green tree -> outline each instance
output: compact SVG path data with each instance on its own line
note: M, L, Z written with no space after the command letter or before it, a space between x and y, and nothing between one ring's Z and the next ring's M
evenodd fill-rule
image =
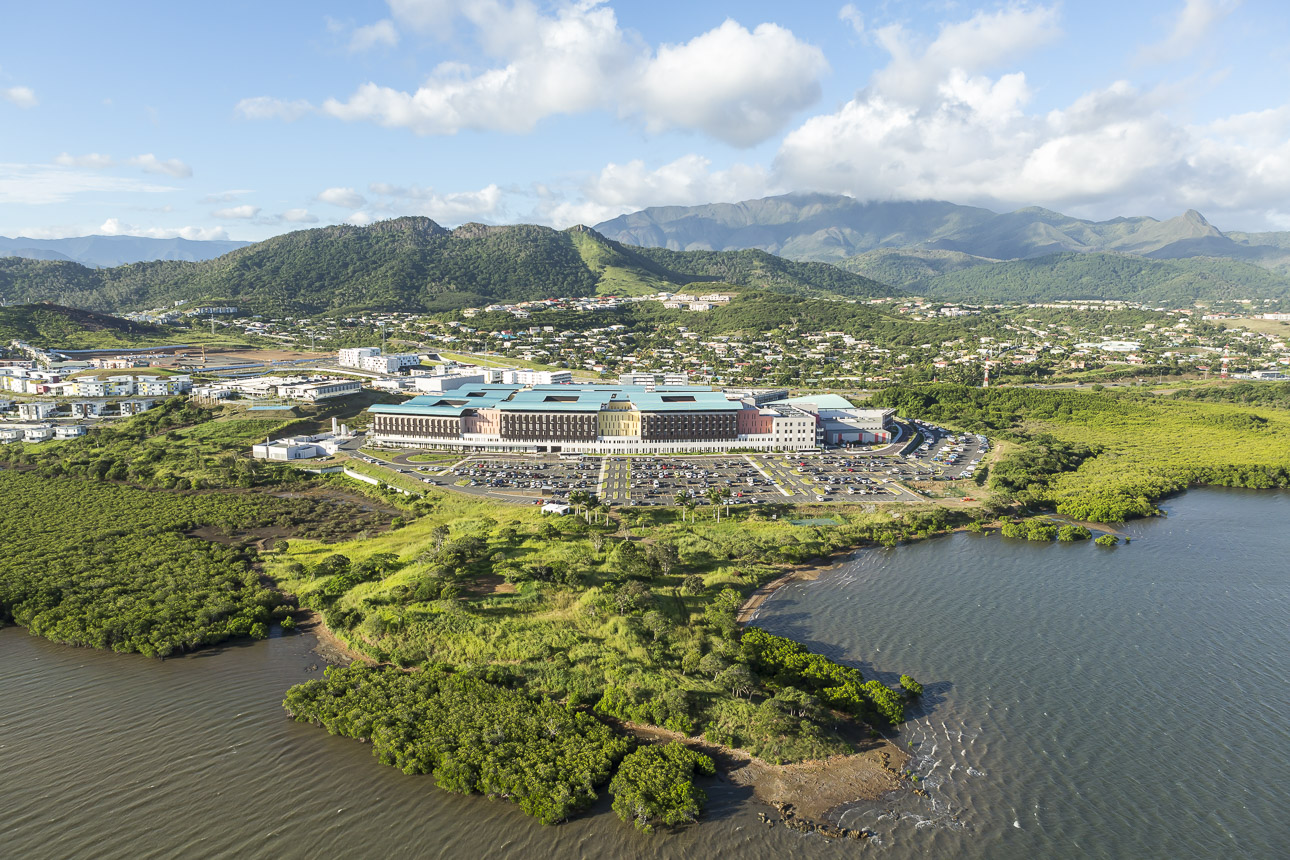
M624 757L609 787L613 799L612 808L622 821L631 823L642 832L651 832L655 824L674 826L696 821L706 801L706 794L692 782L695 772L709 776L715 774L715 764L709 757L673 741L663 746L646 746Z

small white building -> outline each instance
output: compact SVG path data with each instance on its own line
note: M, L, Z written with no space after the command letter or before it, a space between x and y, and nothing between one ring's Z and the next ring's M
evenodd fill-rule
M88 400L86 401L74 401L69 405L71 416L78 418L98 417L104 414L106 407L105 401Z
M46 425L26 427L23 432L23 441L29 443L37 443L49 440L54 437L54 430L52 426Z
M62 440L76 438L86 434L87 428L83 425L58 425L54 427L54 438Z
M357 380L333 378L278 386L277 391L279 396L289 400L313 402L356 394L362 390L362 384Z
M146 411L154 405L155 401L148 399L132 399L119 402L119 408L121 416L132 416Z
M19 417L24 420L33 421L43 420L57 410L57 404L51 401L30 401L17 404Z
M313 436L304 435L267 441L253 446L252 453L254 458L276 461L287 461L329 456L335 454L344 438L336 436L332 433L324 433Z

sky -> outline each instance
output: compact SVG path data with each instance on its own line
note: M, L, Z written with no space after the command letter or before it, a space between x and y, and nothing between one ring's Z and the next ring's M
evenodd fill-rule
M839 192L864 200L937 199L1006 211L1034 204L1084 218L1148 215L1164 219L1194 208L1223 230L1290 230L1290 10L1276 0L1068 0L1064 3L866 2L432 0L227 0L219 4L70 2L11 4L0 14L0 235L46 238L94 234L254 240L301 228L423 214L448 227L466 223L592 224L645 207L739 201L795 191Z

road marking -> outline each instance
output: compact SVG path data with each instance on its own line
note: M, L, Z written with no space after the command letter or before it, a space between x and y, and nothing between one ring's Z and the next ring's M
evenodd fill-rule
M785 496L790 496L793 494L779 483L771 474L766 471L749 455L745 454L744 457L754 468L768 480Z
M444 476L449 474L454 469L459 468L468 462L471 458L468 457L457 462L449 465L436 474L439 476Z
M608 458L604 458L601 463L601 467L598 479L597 488L597 496L604 499L605 486L608 464Z

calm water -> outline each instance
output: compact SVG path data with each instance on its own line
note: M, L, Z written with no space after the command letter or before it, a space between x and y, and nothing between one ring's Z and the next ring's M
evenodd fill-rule
M927 684L927 707L902 733L933 800L910 797L846 812L844 823L876 829L882 844L834 843L759 826L746 790L712 782L708 821L678 834L637 835L609 816L606 803L574 822L544 829L507 804L439 792L428 777L410 777L376 763L368 747L286 720L279 704L287 686L320 673L310 637L281 638L164 662L53 646L14 628L0 630L0 851L7 857L719 857L980 857L1278 858L1290 856L1290 694L1285 681L1290 662L1290 494L1208 490L1186 494L1170 506L1170 518L1133 525L1129 547L1045 546L962 535L889 551L872 551L818 581L781 590L764 606L759 624L806 641L887 680L906 670Z

